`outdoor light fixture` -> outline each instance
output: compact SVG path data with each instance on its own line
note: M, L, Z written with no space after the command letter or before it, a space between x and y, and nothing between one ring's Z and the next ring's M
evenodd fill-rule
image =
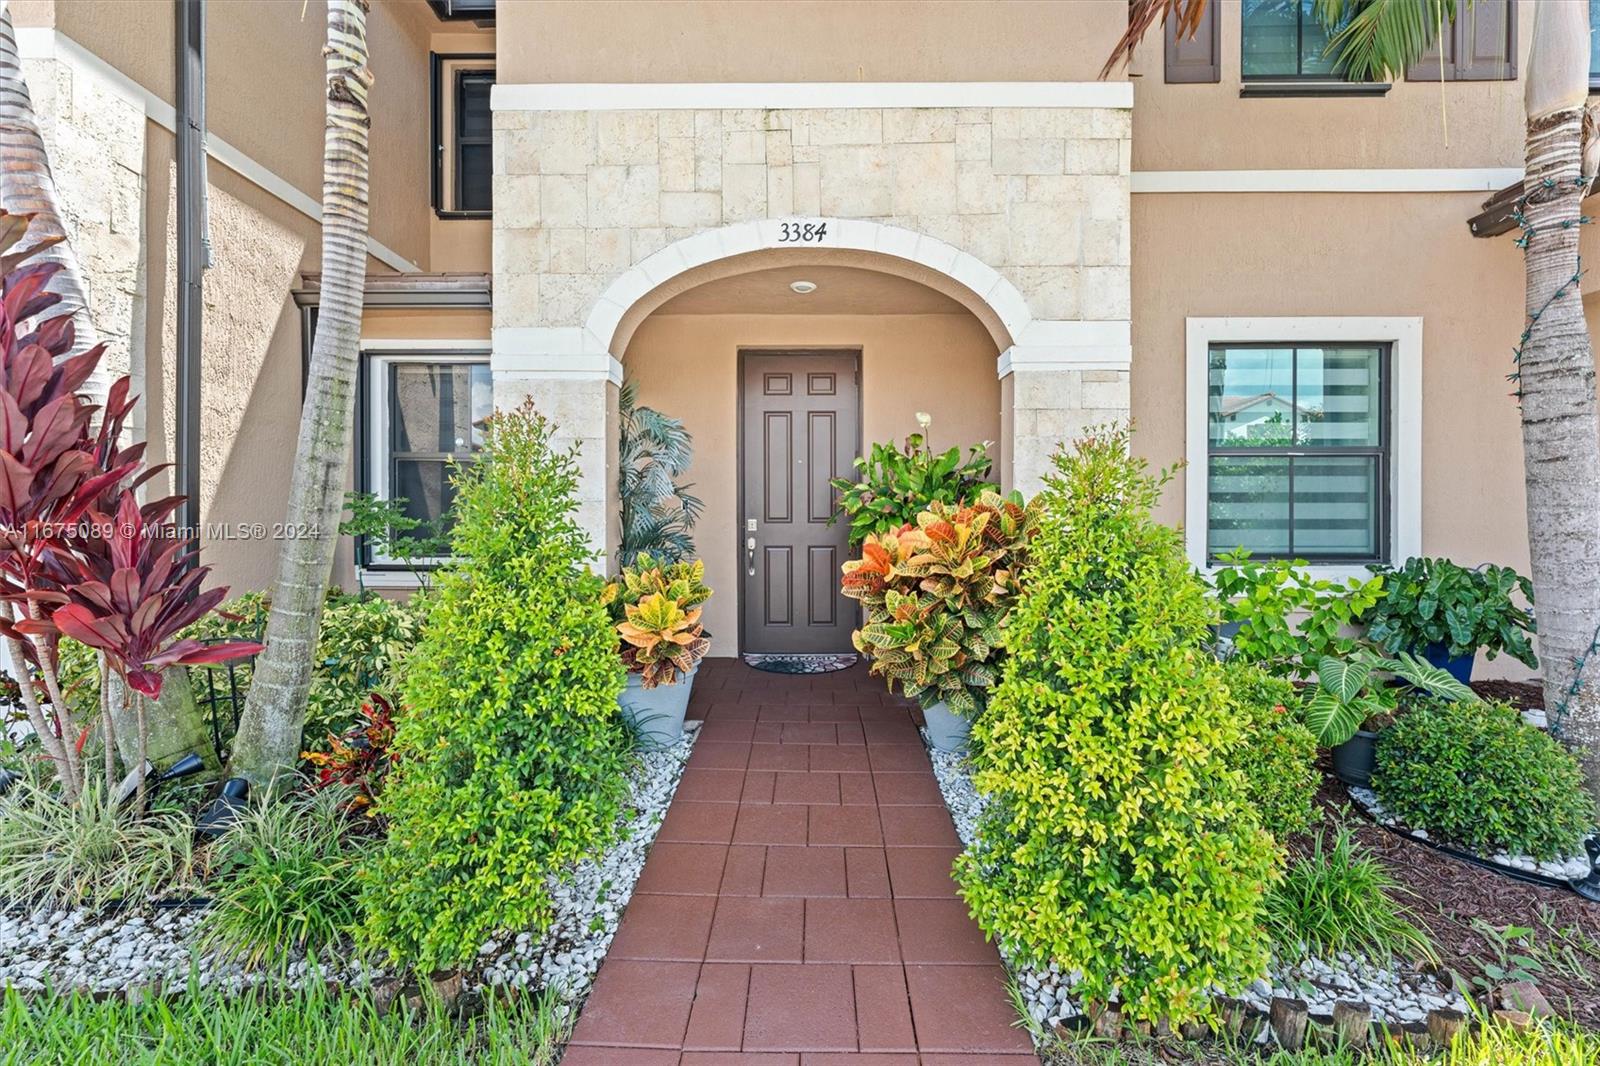
M210 841L219 838L236 822L240 812L246 807L250 788L248 780L243 778L231 778L223 784L220 795L207 806L196 822L196 836L202 840Z
M791 290L797 294L804 295L814 292L817 288L816 283L808 280L794 280L790 285Z

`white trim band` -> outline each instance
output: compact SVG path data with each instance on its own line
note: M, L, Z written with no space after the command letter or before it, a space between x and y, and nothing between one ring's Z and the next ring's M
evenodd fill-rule
M767 83L602 83L496 84L492 89L491 106L494 111L605 111L609 110L898 108L999 107L1028 108L1131 108L1134 100L1131 82L837 82Z
M1190 560L1199 568L1207 568L1209 350L1212 343L1249 343L1386 342L1390 344L1390 525L1387 561L1395 564L1422 553L1422 317L1262 317L1186 318L1186 404L1185 544ZM1319 576L1366 575L1364 567L1348 565L1312 566Z
M175 132L176 118L174 107L68 36L50 27L21 27L15 31L20 58L33 60L52 59L65 63L80 73L104 83L134 106L142 108L148 120L171 132ZM207 132L205 139L207 153L211 158L318 223L323 215L320 202L219 137ZM384 264L402 273L420 273L418 264L369 236L366 241L369 253Z
M997 376L1002 379L1017 371L1104 370L1128 370L1131 366L1131 323L1127 320L1081 321L1050 320L1035 320L1028 323L1017 343L1001 353L997 360Z
M1373 168L1365 169L1317 169L1136 171L1131 174L1131 192L1136 194L1209 193L1323 193L1354 192L1365 193L1492 192L1523 180L1522 168L1470 168L1404 169Z
M524 379L606 380L618 385L623 381L622 363L608 352L586 349L584 330L572 327L496 327L490 366L495 374L510 373Z

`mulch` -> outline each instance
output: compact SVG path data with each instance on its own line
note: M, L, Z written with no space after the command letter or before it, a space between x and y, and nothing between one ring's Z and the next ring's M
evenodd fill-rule
M1343 807L1356 840L1377 855L1412 896L1406 902L1416 922L1428 931L1442 964L1468 982L1483 973L1483 963L1496 961L1496 950L1473 926L1475 918L1498 930L1510 926L1532 927L1536 939L1547 939L1546 922L1558 929L1579 929L1600 944L1600 903L1587 901L1569 890L1539 887L1469 864L1384 829L1361 814L1338 782L1327 773L1319 798L1334 819ZM1584 1024L1600 1027L1600 993L1575 979L1545 969L1534 976L1538 985L1555 1009ZM1600 957L1586 960L1592 970L1600 970ZM1509 685L1513 682L1485 682L1472 685Z
M1492 680L1480 680L1469 683L1471 687L1482 699L1508 703L1520 710L1538 710L1544 708L1544 696L1542 684L1534 681Z

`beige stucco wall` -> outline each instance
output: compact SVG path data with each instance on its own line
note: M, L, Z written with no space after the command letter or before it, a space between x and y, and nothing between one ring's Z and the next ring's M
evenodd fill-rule
M500 83L550 82L1019 81L1081 81L1093 79L1126 25L1125 0L943 0L939 3L898 0L848 3L837 0L788 0L782 3L739 0L520 0L501 4L497 13Z
M900 440L917 429L916 411L933 415L932 444L939 449L1000 439L1000 385L995 372L996 347L983 326L971 315L654 315L647 318L631 341L623 361L626 374L638 383L640 402L682 419L694 437L694 463L686 477L707 507L693 534L715 595L706 607L705 625L714 634L712 655L737 653L739 574L738 543L738 352L741 347L860 347L862 354L862 440L864 453L874 441Z
M1465 564L1496 562L1528 571L1519 414L1506 377L1522 322L1522 260L1511 239L1472 239L1463 223L1479 198L1474 194L1278 194L1137 195L1133 209L1134 285L1132 402L1137 450L1163 465L1185 456L1185 316L1420 315L1423 319L1422 422L1422 548L1427 555L1445 555ZM1161 518L1181 523L1186 475L1181 471L1162 502Z
M1221 82L1213 84L1165 84L1162 39L1153 31L1141 45L1131 68L1135 89L1134 170L1504 167L1522 164L1524 74L1535 4L1518 3L1518 80L1445 83L1397 80L1386 96L1337 98L1241 98L1241 0L1215 0L1220 3Z

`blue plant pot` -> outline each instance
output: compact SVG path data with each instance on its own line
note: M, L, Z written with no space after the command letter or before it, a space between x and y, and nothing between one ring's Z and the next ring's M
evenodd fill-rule
M930 745L941 752L965 753L969 746L971 723L967 718L950 710L945 702L941 701L922 710L925 725Z
M1422 656L1430 665L1443 669L1464 685L1470 681L1475 659L1475 653L1458 656L1451 656L1448 651L1448 645L1440 643L1428 645L1422 652Z

